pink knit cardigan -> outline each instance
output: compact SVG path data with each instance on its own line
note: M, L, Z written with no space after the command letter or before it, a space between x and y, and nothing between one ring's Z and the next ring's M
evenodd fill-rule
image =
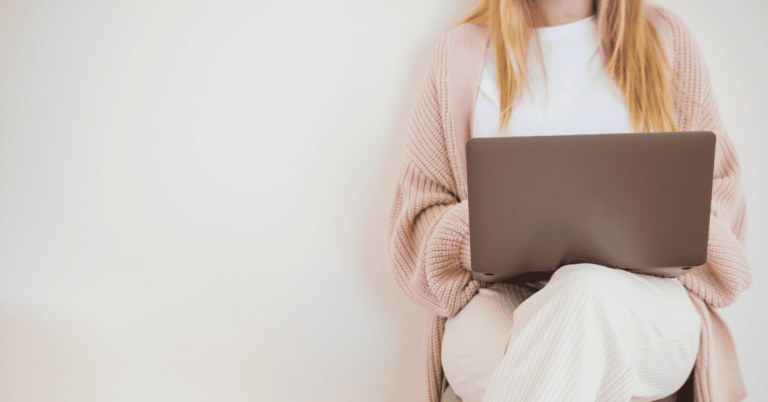
M429 402L440 402L446 384L441 365L441 344L446 318L455 315L486 284L472 279L470 259L465 144L471 135L473 111L487 47L491 43L486 27L474 24L463 24L453 28L441 37L432 53L428 70L419 90L408 128L405 154L387 225L387 259L390 272L401 291L414 302L429 311L425 333L425 358ZM648 17L657 29L676 77L696 102L684 96L674 98L675 119L681 131L713 131L717 136L707 262L678 278L686 288L702 319L700 348L693 372L693 392L695 402L723 402L744 400L746 395L731 334L725 323L714 309L729 305L751 282L751 274L745 251L746 217L745 197L740 182L740 165L736 150L722 124L713 96L707 69L689 30L679 17L664 8L646 6Z

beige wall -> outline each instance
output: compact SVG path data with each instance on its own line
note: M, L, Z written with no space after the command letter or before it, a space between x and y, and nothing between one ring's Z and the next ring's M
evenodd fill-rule
M304 401L421 401L424 390L421 357L424 313L398 292L384 262L384 227L402 153L408 118L434 42L468 9L468 1L419 0L169 1L19 0L0 4L0 401ZM739 8L725 9L726 1L666 0L689 24L702 47L726 124L740 152L750 209L749 237L755 285L723 313L733 330L752 401L768 400L768 350L763 341L768 335L766 255L766 189L758 187L759 177L768 173L758 158L768 144L765 135L768 83L766 4L760 0L739 1Z

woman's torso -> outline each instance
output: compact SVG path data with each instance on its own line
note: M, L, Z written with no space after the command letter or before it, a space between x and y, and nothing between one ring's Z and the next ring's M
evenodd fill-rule
M604 58L600 51L594 16L575 22L554 27L536 29L541 45L541 55L537 52L533 41L527 65L528 71L521 98L514 103L511 117L504 135L544 135L622 133L633 132L628 111L621 92L610 74L604 72ZM471 382L476 394L484 389L496 364L501 357L504 341L511 326L513 309L539 288L545 285L546 281L526 286L496 284L480 290L458 315L447 320L443 341L444 370L472 381L465 381L465 386ZM493 50L489 45L472 119L472 137L497 137L499 124L499 91ZM480 333L484 339L477 339Z

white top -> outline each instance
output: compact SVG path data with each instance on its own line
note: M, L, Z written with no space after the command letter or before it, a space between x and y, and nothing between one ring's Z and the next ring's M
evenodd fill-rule
M610 73L604 72L604 57L598 50L599 44L596 15L564 25L534 29L540 38L543 66L535 45L535 39L533 35L527 64L528 68L522 95L513 105L513 112L504 135L539 135L625 133L634 131L622 93ZM489 45L474 112L472 137L492 137L498 135L500 99L493 48Z

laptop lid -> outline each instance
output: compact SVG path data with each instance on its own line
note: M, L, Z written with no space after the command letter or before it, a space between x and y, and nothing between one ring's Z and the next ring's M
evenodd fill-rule
M469 139L466 144L468 182L471 260L474 279L487 282L544 279L562 265L586 262L648 274L674 277L706 262L716 137L713 132L669 132L533 136L519 136Z

